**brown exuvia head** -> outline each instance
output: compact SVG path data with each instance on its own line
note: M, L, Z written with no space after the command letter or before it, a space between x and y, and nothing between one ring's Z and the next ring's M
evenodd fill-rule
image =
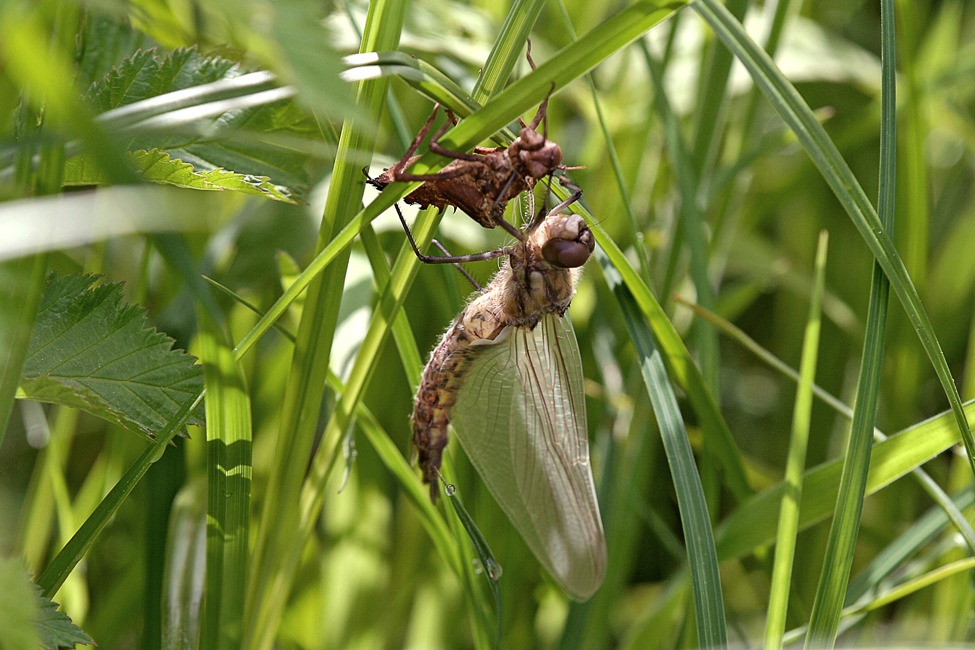
M519 136L508 149L509 157L519 160L526 174L536 179L540 179L559 167L562 160L562 152L560 146L548 140L541 134L529 127L524 127L521 131Z

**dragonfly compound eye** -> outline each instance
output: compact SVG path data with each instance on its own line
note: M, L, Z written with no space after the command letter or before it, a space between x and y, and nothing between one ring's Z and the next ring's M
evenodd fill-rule
M579 233L579 237L573 240L552 238L542 246L542 254L545 260L554 266L562 268L574 268L581 267L588 259L594 249L595 242L591 232L588 228Z

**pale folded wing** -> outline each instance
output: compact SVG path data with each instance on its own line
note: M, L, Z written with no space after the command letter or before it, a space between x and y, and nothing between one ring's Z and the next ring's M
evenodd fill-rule
M451 417L458 439L487 486L540 562L573 598L586 601L602 583L606 564L605 540L590 467L581 359L570 319L548 313L533 330L523 327L511 327L494 341L468 348L471 359Z

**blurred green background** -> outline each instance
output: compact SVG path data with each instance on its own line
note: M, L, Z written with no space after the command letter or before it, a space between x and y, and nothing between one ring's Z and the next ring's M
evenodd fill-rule
M102 273L106 282L125 282L126 298L147 308L149 322L199 357L200 272L266 311L293 277L284 251L302 270L345 223L320 230L322 215L356 215L364 164L375 174L397 160L432 109L432 100L390 67L387 88L355 99L355 85L338 77L342 56L359 50L361 31L434 67L469 92L499 39L514 43L512 80L529 74L521 43L503 25L507 17L530 30L533 59L543 65L573 41L565 20L580 35L608 21L625 6L610 2L464 3L425 0L374 6L370 27L366 3L142 0L69 3L0 1L0 122L3 126L0 225L38 242L42 234L10 208L45 194L79 192L131 182L131 170L112 171L113 155L143 149L181 150L195 167L270 177L258 191L198 192L177 179L173 205L160 226L43 250L47 271ZM698 14L684 7L630 43L577 66L548 102L548 137L560 145L588 210L650 287L696 361L741 454L750 487L757 493L781 481L792 430L795 384L732 337L705 324L672 295L707 306L792 367L798 369L808 315L818 233L830 231L816 384L852 407L865 335L873 257L808 154ZM590 260L570 310L583 358L593 468L605 520L611 567L605 585L588 604L571 603L539 566L455 444L447 459L460 496L504 571L499 584L504 648L662 648L698 646L682 526L668 463L626 319L602 267ZM429 533L430 517L398 476L357 426L338 448L354 449L354 463L339 458L320 492L322 504L282 591L259 587L281 619L245 633L244 645L286 648L492 648L498 615L485 577L469 569L460 576ZM897 24L897 146L895 244L921 297L963 400L975 397L975 194L975 12L959 1L895 3ZM207 465L206 434L191 426L191 438L176 439L128 497L53 599L103 648L208 647L173 630L172 607L199 614L188 586L177 587L175 555L204 553ZM865 499L851 569L863 610L843 617L840 644L959 644L973 641L972 575L968 564L914 589L912 579L973 555L956 530L943 524L906 540L933 507L930 495L906 477ZM0 549L38 575L144 449L146 440L83 412L17 400L0 452ZM775 63L802 95L875 205L878 191L881 120L880 4L876 2L789 2L729 3L755 40L775 50ZM139 48L193 47L251 70L273 70L297 95L269 122L193 119L151 136L92 131L91 117L120 102L87 91ZM268 482L306 475L310 454L282 461L274 447L288 428L294 386L310 379L292 370L293 343L271 331L241 360L252 420L253 458L247 582L278 576L255 547L261 526L284 526L274 513L298 502L295 496L269 501ZM302 310L335 310L334 326L322 325L334 373L348 381L386 281L357 239L312 300L294 305L281 323L301 338ZM890 436L947 410L949 402L899 301L891 299L875 426ZM410 458L410 416L417 372L390 337L370 359L361 400L402 458ZM729 643L761 644L769 598L772 545L765 541L720 564ZM413 342L424 360L472 290L451 267L421 266L401 300ZM788 595L787 631L808 624L827 549L828 517L800 531ZM680 386L676 392L716 529L741 506L707 453L697 410ZM816 400L809 417L808 468L843 457L850 421ZM435 236L456 254L496 249L506 238L448 209ZM327 431L341 394L322 390L321 380L305 388L307 445L337 444ZM962 494L973 478L963 452L915 460L948 494ZM69 159L83 149L102 173L23 171L23 152L52 150ZM371 224L387 264L405 248L396 214L389 209ZM236 343L258 318L220 292L211 297ZM473 555L449 505L438 508L452 535L446 543L467 567ZM267 155L256 168L231 166L269 143L298 157ZM227 136L240 158L203 155ZM468 265L482 284L497 270L496 261ZM356 120L358 139L340 142L343 119ZM709 295L702 295L694 264L706 274ZM5 261L25 252L0 243ZM192 562L183 575L202 575ZM366 206L378 195L366 187Z

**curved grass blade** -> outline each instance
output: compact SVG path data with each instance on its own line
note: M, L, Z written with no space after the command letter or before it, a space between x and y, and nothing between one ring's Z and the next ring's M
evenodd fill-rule
M53 596L75 566L87 552L94 540L114 515L123 502L151 465L160 458L171 441L203 399L202 391L195 400L184 405L165 428L159 432L156 442L149 445L109 493L99 504L95 510L37 579L37 583L49 597Z
M471 99L466 91L436 67L420 59L398 51L380 51L352 54L342 60L350 67L341 76L348 81L377 78L382 76L397 75L405 82L433 100L440 103L460 117L465 117L480 108L480 104Z
M507 80L520 56L520 52L545 3L544 0L515 0L512 5L496 38L481 74L478 78L471 93L472 98L479 103L483 103L497 92Z
M958 574L970 572L975 566L975 558L969 557L946 564L921 575L891 587L879 594L869 602L858 606L847 607L842 610L840 616L845 619L844 626L839 628L841 632L848 628L847 624L851 619L856 622L866 614L904 598L926 587L931 586ZM794 643L809 631L806 625L791 631L785 636L785 643Z
M728 427L715 402L705 385L703 378L679 335L648 287L607 232L580 201L573 204L572 210L584 216L599 244L600 254L608 257L631 293L631 297L637 304L663 353L663 359L672 378L686 392L706 434L713 436L714 449L724 471L724 478L728 488L737 501L744 502L753 494L746 478L740 453ZM555 185L551 188L553 193L562 198L569 195L565 188Z
M724 647L727 642L727 635L722 590L715 542L703 490L677 402L650 330L623 279L608 257L600 250L597 254L607 281L616 296L622 310L638 355L648 394L653 404L675 486L688 556L687 562L690 569L699 645L706 648Z
M799 379L798 373L759 344L736 326L719 316L683 299L679 296L675 296L675 300L684 303L698 315L707 319L771 367L797 383ZM971 552L975 554L975 532L959 508L945 492L923 468L915 467L910 473L924 490L941 509L964 538ZM854 413L847 405L814 383L813 388L814 394L844 418L852 421ZM875 428L873 432L874 440L879 443L888 439L884 433Z
M857 606L862 599L868 601L876 597L876 591L880 584L921 548L943 532L950 520L943 509L934 506L876 556L871 561L856 578L850 581L846 596L845 607ZM955 509L968 509L975 503L975 490L971 486L953 498L952 503Z

